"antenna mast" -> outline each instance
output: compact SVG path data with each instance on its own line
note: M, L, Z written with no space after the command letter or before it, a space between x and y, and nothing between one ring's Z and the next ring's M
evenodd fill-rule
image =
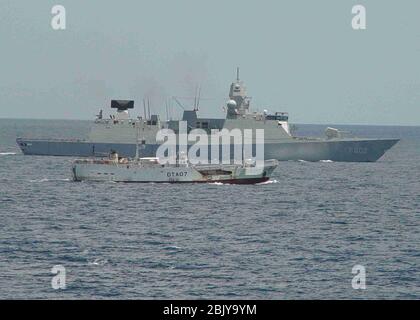
M146 109L145 99L143 99L144 114L144 119L147 120L147 116Z
M139 124L137 124L136 129L136 147L135 160L138 161L139 159L139 130L140 132Z
M237 81L239 81L240 77L239 76L239 72L240 70L238 66L237 68Z
M166 121L169 121L169 112L168 101L167 98L165 102L166 110Z
M201 86L199 86L198 89L198 95L196 107L196 111L200 110L199 109L200 100L201 96Z

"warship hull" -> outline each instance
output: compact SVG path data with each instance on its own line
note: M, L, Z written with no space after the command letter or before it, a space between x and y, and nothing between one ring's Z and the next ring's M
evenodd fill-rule
M265 159L275 159L281 161L314 161L329 160L339 162L374 162L381 158L385 152L397 143L399 139L354 139L327 140L319 139L298 139L290 141L271 143L266 143L264 147ZM54 156L82 157L103 156L113 150L125 157L134 157L136 152L136 144L114 143L97 143L86 141L65 140L29 139L18 138L17 143L25 155ZM147 144L140 147L140 155L143 157L154 157L160 144ZM255 144L252 149L255 150Z

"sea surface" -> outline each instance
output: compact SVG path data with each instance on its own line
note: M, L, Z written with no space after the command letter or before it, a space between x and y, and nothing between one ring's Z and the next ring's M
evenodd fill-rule
M377 163L281 162L269 183L254 186L90 183L71 182L71 158L23 156L14 142L17 136L82 138L88 133L89 121L9 120L0 118L0 299L23 299L187 299L393 299L420 299L420 127L339 126L359 136L370 137L395 137L403 139ZM352 289L352 267L362 264L366 271L366 290ZM59 290L52 289L52 268L56 265L65 266L66 288ZM298 135L321 135L325 126L298 125Z

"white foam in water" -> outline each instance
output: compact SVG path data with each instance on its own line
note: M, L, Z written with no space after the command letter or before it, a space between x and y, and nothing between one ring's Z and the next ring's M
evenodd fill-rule
M332 163L335 161L329 160L320 160L320 162L325 163Z
M179 250L183 249L182 248L178 246L173 245L171 246L167 246L166 249Z
M68 178L64 179L52 179L42 178L44 179L32 180L28 180L32 183L36 183L51 182L67 182L72 180Z
M48 179L43 178L45 179L42 179L38 180L40 179L36 180L30 180L31 183L46 182L50 180Z
M15 155L18 153L10 152L0 152L0 156L4 156Z
M279 182L276 180L270 180L268 181L254 184L257 185L261 185L274 184ZM223 186L224 185L232 185L228 183L227 184L220 182L215 182L213 183L208 183L211 185Z
M275 180L269 180L265 182L259 183L257 184L260 185L274 184L278 183L278 181L274 179Z
M88 262L88 265L91 265L102 266L106 264L108 262L107 259L95 258L97 259L93 259L95 260L91 262Z

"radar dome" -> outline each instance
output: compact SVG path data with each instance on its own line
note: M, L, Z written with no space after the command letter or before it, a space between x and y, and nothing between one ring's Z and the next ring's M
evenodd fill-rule
M234 100L230 100L227 102L227 106L230 107L236 107L237 105L236 101Z

